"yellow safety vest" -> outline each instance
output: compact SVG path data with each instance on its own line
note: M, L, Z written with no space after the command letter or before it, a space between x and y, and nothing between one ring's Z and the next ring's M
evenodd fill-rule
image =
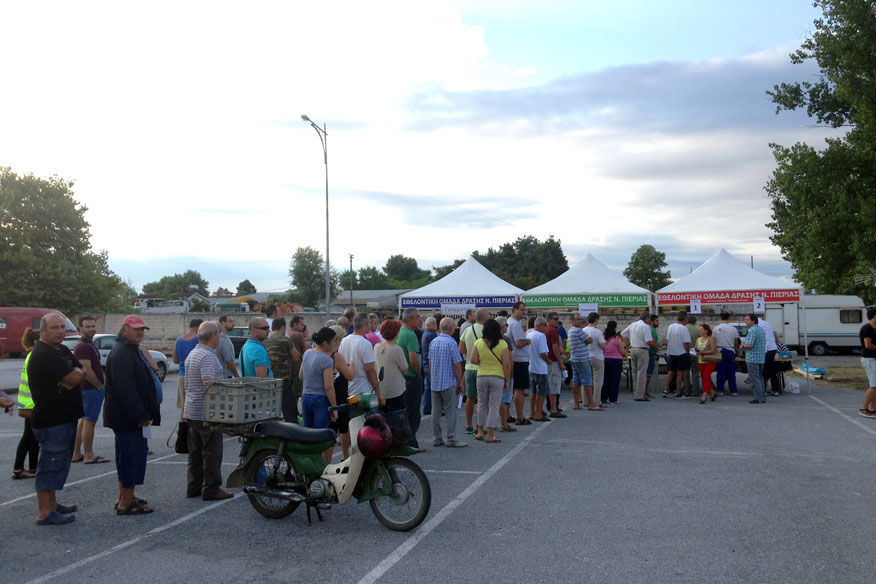
M27 353L21 375L17 398L19 403L19 410L30 410L34 409L34 404L29 386L27 368L30 357L32 353Z

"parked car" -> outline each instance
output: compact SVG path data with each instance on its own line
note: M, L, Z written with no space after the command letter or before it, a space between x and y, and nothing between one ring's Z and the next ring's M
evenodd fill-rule
M235 358L239 357L239 354L243 346L249 338L249 327L234 327L228 334L229 337L234 347L235 354Z
M0 307L0 358L3 352L7 352L16 356L20 355L25 351L21 345L21 339L27 326L39 331L41 317L48 313L55 312L63 316L68 334L74 334L77 330L75 325L65 316L57 310L46 308L14 307Z
M108 355L117 335L112 334L95 334L93 340L100 354L101 361L101 365L105 367ZM158 367L157 375L159 380L163 382L168 372L168 361L166 356L162 352L151 350L149 352ZM73 350L79 340L80 336L69 336L61 343Z

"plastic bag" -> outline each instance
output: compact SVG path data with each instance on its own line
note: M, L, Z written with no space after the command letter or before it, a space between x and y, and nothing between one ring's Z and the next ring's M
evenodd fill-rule
M800 387L798 383L796 382L789 382L786 386L785 390L789 393L794 394L799 394L800 392Z

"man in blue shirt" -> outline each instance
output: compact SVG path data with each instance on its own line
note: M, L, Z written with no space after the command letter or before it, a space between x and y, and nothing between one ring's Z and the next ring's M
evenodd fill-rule
M747 336L743 345L745 352L747 365L754 398L750 404L766 403L763 373L766 354L766 336L763 329L758 324L758 317L752 313L745 316L745 324L749 327Z
M453 337L456 325L452 319L445 317L440 321L440 333L429 345L429 357L433 413L432 418L433 446L441 446L445 444L442 434L441 424L442 414L447 421L447 439L446 443L448 447L466 447L467 444L458 442L455 437L457 393L463 391L462 356Z
M268 352L262 343L268 338L270 327L264 317L255 317L249 322L250 332L250 337L241 349L240 356L240 372L242 377L273 378Z
M432 341L438 336L437 329L437 321L435 317L428 317L425 321L424 325L425 329L421 339L421 351L423 366L423 370L424 390L422 407L424 416L431 415L432 408L431 399L431 382L429 366L429 348Z

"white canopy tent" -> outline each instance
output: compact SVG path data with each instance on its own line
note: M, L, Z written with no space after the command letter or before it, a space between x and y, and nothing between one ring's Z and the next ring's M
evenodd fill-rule
M646 307L650 305L651 295L650 291L631 283L621 275L611 270L601 262L588 253L580 262L553 280L524 292L521 299L530 307L549 307L553 308L570 307L577 307L581 304L594 304L611 307Z
M434 309L454 313L449 307L496 308L510 308L517 300L522 290L506 282L491 272L470 256L466 261L446 276L421 288L400 295L400 308Z
M791 282L758 272L723 249L719 249L715 254L690 274L656 292L658 306L690 304L690 300L698 300L703 304L755 304L757 299L762 299L764 304L771 303L799 303L803 310L804 359L808 364L808 339L805 323L805 304L801 302L801 287ZM807 386L809 386L809 378L807 374Z

